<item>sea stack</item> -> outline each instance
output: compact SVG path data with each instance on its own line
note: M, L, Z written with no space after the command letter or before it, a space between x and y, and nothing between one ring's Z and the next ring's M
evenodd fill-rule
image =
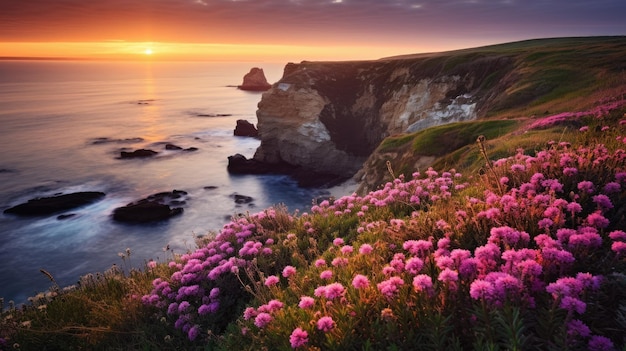
M271 85L267 81L262 68L253 67L248 74L244 76L242 85L237 86L240 90L253 91L266 91L270 89Z

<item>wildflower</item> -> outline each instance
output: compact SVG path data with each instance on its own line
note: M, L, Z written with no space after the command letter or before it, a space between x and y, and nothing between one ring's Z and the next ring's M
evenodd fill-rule
M610 223L608 219L603 216L598 212L594 212L588 216L586 220L589 225L592 226L599 228L607 228Z
M563 174L566 176L570 177L575 175L578 173L578 169L574 167L565 167L563 170Z
M584 126L580 128L579 129L580 132L585 132L589 130L589 127L588 126Z
M345 245L347 246L343 246L341 249L342 254L347 255L352 253L353 251L353 247L349 245Z
M320 268L318 267L326 266L326 261L323 259L317 259L314 264L316 265L314 266Z
M311 308L314 304L314 300L312 297L306 296L301 296L298 306L303 309Z
M488 300L494 296L494 288L493 284L485 280L477 279L470 284L470 295L473 299L477 300L481 299L484 300Z
M348 263L348 259L343 257L336 257L338 258L334 258L331 263L334 267L342 267L347 265Z
M400 287L405 283L400 277L392 277L387 280L383 281L376 285L381 294L388 298L393 298L398 291Z
M326 280L331 279L333 275L333 272L330 270L324 270L324 271L320 273L320 278Z
M328 285L324 288L323 296L328 299L331 300L341 296L344 292L345 288L339 283L333 283Z
M255 318L254 323L257 327L261 329L265 327L272 321L273 317L268 313L263 312L258 314Z
M595 188L594 184L590 181L582 181L578 183L577 188L583 192L588 194L592 194L595 190Z
M590 339L588 343L588 350L591 351L607 351L614 350L614 345L612 341L610 339L603 336L594 335Z
M614 242L613 242L611 246L611 250L617 254L619 256L626 256L626 242L616 241Z
M340 246L344 245L344 240L341 238L335 238L333 241L333 245L336 246Z
M298 327L298 328L294 329L289 338L290 344L293 349L299 348L299 347L303 346L308 343L308 333L302 329Z
M615 182L610 182L606 184L605 183L604 189L603 187L604 193L609 194L617 193L617 192L621 191L621 186L619 183Z
M244 311L243 318L244 316L244 320L249 320L252 318L256 317L257 313L257 312L254 308L250 307L247 307Z
M560 304L560 308L567 310L570 312L574 311L578 313L578 314L582 314L585 312L586 308L586 304L582 301L578 299L571 296L567 296L563 297Z
M367 277L363 275L359 274L358 274L353 278L352 285L357 289L367 288L369 285L369 281Z
M284 305L281 301L274 299L275 300L270 300L267 305L268 309L270 312L274 312L281 309Z
M292 276L296 274L296 268L292 266L289 265L285 267L284 268L282 272L283 277L287 278Z
M519 164L515 164L511 166L511 171L514 172L522 172L526 170L526 167L523 165Z
M269 276L268 276L265 281L265 285L269 287L270 286L276 285L279 281L279 279L277 276L273 275Z
M198 336L200 332L199 327L200 326L195 325L189 329L188 333L188 337L190 341L194 341Z
M432 242L424 240L408 240L403 243L403 249L409 252L414 255L419 255L424 254L429 251L433 248L433 246Z
M412 275L416 275L420 272L423 267L424 263L420 258L414 257L412 257L407 260L404 268Z
M573 337L574 336L587 337L589 336L591 332L588 326L583 322L577 319L572 319L567 325L567 333L568 335Z
M332 318L328 316L324 316L319 319L316 324L318 329L322 331L327 332L334 328L335 327L335 323Z
M592 198L594 203L596 203L602 210L606 210L610 209L614 207L609 197L603 194L599 194L601 195L596 195Z
M372 246L369 244L362 244L359 249L359 253L365 255L371 253L373 250Z
M433 285L431 277L425 274L420 274L416 276L415 276L412 283L415 290L419 292L420 291L424 291L429 292L433 289Z

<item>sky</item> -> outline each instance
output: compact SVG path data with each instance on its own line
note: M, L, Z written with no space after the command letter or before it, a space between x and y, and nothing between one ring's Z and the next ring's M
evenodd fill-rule
M261 60L276 61L376 59L389 56L428 52L438 52L536 38L608 35L626 35L626 0L326 0L15 0L0 0L0 57L66 57L112 59Z

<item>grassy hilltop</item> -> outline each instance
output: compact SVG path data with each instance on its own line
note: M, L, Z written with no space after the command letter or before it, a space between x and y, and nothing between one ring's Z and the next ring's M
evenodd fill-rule
M234 218L220 230L198 239L196 250L184 253L169 252L168 260L138 264L127 250L120 268L82 277L75 287L59 287L49 273L43 271L42 279L51 279L51 289L32 298L25 307L4 304L0 321L0 350L394 350L626 350L626 82L624 78L626 39L600 39L597 54L577 55L577 47L590 45L588 39L560 39L516 43L479 49L523 52L526 61L538 60L561 68L551 72L535 71L536 81L521 82L511 92L513 104L502 100L501 109L481 120L435 127L412 134L394 136L383 141L368 162L366 170L379 173L382 183L374 190L316 203L305 213L292 213L280 206ZM615 69L603 68L588 77L569 77L567 65L607 66L612 59ZM474 52L470 50L458 51L458 61ZM536 94L538 87L553 84L548 92Z

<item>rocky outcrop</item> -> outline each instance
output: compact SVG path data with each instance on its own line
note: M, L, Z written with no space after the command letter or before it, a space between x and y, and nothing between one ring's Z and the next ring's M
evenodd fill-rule
M170 192L163 192L151 195L143 199L115 209L112 216L114 220L121 222L132 223L145 223L161 221L165 220L183 213L183 209L181 206L185 204L186 200L187 192L179 190L174 190Z
M139 150L129 151L121 151L120 154L120 158L122 159L143 158L147 158L152 157L158 154L156 151L148 149L137 149Z
M236 121L236 126L234 130L234 135L236 136L257 137L258 135L258 131L256 127L251 123L246 120L240 119Z
M513 60L503 55L457 55L453 57L442 55L412 58L354 62L305 62L286 65L282 78L262 97L257 110L259 136L262 141L254 156L254 160L272 164L286 163L319 172L349 177L355 174L369 155L384 138L393 134L416 131L435 125L459 121L473 120L484 114L483 107L497 97L499 80L507 75L513 66Z
M48 197L44 197L32 199L25 203L20 204L5 210L4 213L25 216L43 216L65 211L90 204L100 200L106 195L101 192L75 192L77 193L63 194Z
M271 88L271 85L267 81L263 69L254 67L243 77L243 81L242 85L237 86L241 90L254 91L265 91Z

